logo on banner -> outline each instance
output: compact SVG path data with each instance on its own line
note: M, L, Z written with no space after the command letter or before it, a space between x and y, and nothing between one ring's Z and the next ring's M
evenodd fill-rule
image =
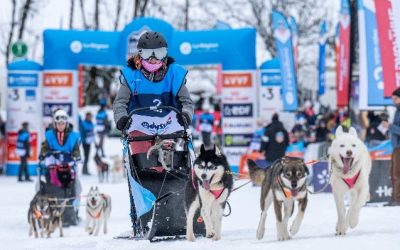
M27 101L35 101L36 99L36 92L35 90L31 90L29 89L25 91L26 102Z
M72 41L70 45L70 48L72 52L76 54L81 52L82 50L82 43L80 41L76 40L74 41Z
M229 147L247 147L250 143L252 139L252 134L224 134L224 146Z
M191 53L192 49L192 47L190 43L188 42L183 42L180 46L180 52L184 55L189 55Z
M278 28L276 29L274 33L274 37L279 41L284 44L285 43L290 39L291 35L291 34L290 30L285 27L282 23L280 23Z
M54 112L59 109L61 109L65 111L70 116L72 116L72 104L70 103L43 103L43 116L48 117L52 117Z
M18 101L20 97L19 89L12 89L11 93L8 94L8 98L13 101Z
M142 121L141 126L149 131L154 134L159 133L161 134L162 133L166 131L171 124L172 122L172 120L170 116L167 121L165 123L155 124L154 122L150 124L149 122L143 122Z
M46 87L72 87L73 83L73 74L71 73L44 73L43 76L43 86Z
M250 103L246 104L223 104L223 116L226 117L252 117L253 115L253 105Z
M251 87L252 85L252 74L250 73L238 73L234 74L230 73L228 74L223 74L223 87L233 88L234 87Z
M38 75L36 74L9 74L8 77L8 86L11 87L36 87L38 84Z
M248 123L224 123L223 128L224 130L235 129L251 129L253 128L253 124L250 122L246 122Z

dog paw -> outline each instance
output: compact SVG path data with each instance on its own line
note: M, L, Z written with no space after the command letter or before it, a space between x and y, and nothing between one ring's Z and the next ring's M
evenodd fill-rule
M336 235L338 236L345 235L347 230L346 231L346 227L342 226L338 227L340 226L337 226L336 231Z
M191 235L187 235L186 238L188 241L194 242L196 238L195 238L194 234L189 234Z
M290 229L290 234L293 235L297 234L299 230L299 225L295 223L293 223Z
M358 216L354 215L350 215L352 216L349 216L348 223L350 227L351 229L352 227L352 229L356 227L358 223Z
M213 241L217 241L221 239L221 236L219 234L215 234L212 239Z
M292 238L288 235L283 235L285 236L278 236L278 241L284 241L289 240Z
M216 235L215 234L214 232L209 232L211 233L207 233L206 236L208 238L212 238Z
M260 240L262 239L264 235L265 229L264 228L262 229L258 229L257 232L257 239Z

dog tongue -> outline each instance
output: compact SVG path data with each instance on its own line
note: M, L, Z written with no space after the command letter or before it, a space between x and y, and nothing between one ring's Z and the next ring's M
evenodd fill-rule
M207 191L210 190L210 184L209 180L203 180L202 183L203 188L207 190Z
M292 196L295 197L297 196L298 192L298 190L294 189L292 189L291 192Z
M343 158L343 163L344 167L343 169L343 173L346 174L350 171L352 162L352 158Z

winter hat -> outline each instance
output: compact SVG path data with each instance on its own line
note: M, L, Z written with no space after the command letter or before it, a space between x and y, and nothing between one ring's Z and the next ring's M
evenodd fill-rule
M392 96L395 96L400 97L400 88L397 88L397 89L393 91Z

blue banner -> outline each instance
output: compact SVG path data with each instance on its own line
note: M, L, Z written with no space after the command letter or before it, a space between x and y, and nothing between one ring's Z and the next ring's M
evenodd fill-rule
M291 32L289 28L288 24L284 16L280 13L276 11L272 11L273 26L276 45L277 53L280 63L281 74L282 82L282 89L283 107L284 111L297 111L298 106L297 93L297 82L295 70L295 65L294 60L292 43L291 36Z
M274 58L265 62L260 66L261 80L261 86L280 86L282 85L280 69L280 64L278 58Z
M327 36L326 27L326 23L324 20L321 24L320 34L319 41L319 64L318 62L319 81L318 96L322 96L325 92L325 63L326 57L325 59L326 51L326 44Z
M365 46L359 46L365 49L360 53L365 53L366 65L365 69L360 69L360 74L365 74L368 88L367 102L369 106L378 106L391 105L392 103L391 98L384 98L384 86L381 56L377 24L377 20L374 1L358 0L358 9L360 12L360 29L360 40L363 40Z
M295 68L297 72L298 62L298 27L295 18L292 16L291 15L288 19L288 23L291 31L292 38L293 54L294 56Z

